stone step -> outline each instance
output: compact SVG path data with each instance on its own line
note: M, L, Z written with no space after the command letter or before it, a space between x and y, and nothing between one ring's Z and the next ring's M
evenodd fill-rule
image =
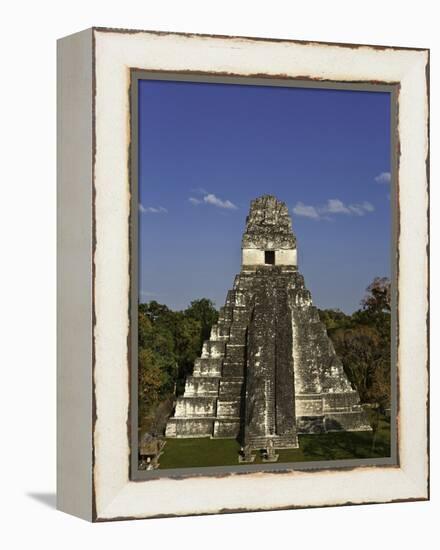
M245 344L246 342L247 325L244 323L233 322L230 327L229 331L230 335L229 342L237 344Z
M216 415L217 397L186 397L184 396L177 399L175 410L174 417L179 418L210 417L215 417Z
M211 327L210 337L209 341L219 341L228 340L229 338L229 327L228 327L224 324L216 324Z
M353 390L352 391L341 393L322 393L323 401L323 412L325 413L330 411L339 412L351 412L353 408L358 409L359 401L358 393Z
M240 431L240 418L228 418L226 419L217 419L214 421L213 434L213 438L235 438L239 435Z
M249 319L250 314L250 310L247 308L239 308L235 307L233 310L232 315L232 321L234 322L243 323L247 323Z
M291 433L293 434L286 435L268 434L264 436L252 436L246 437L246 444L250 446L255 449L267 449L270 444L269 441L273 441L273 446L275 449L292 448L298 448L298 439L296 433Z
M219 322L222 322L231 323L233 318L233 309L232 307L222 306L219 311Z
M225 306L228 307L234 307L235 303L235 291L233 290L228 290L227 293L225 302Z
M230 417L235 418L240 418L240 408L241 398L229 399L228 400L219 398L217 402L217 418L228 418Z
M220 380L219 386L218 393L220 399L226 399L231 398L240 397L243 387L244 380L243 377L239 377L235 378L228 378Z
M234 363L229 361L225 359L223 363L222 370L222 377L227 378L234 377L232 378L239 377L243 377L245 372L244 362Z
M326 431L372 431L366 414L362 409L361 411L351 412L335 412L327 413L324 417L324 427Z
M225 360L229 362L236 363L244 363L245 361L246 348L244 344L239 344L228 342L225 347Z
M246 298L247 292L237 288L236 289L228 291L226 300L225 304L227 307L242 308L246 307L247 303Z
M220 377L200 377L188 376L186 379L184 397L192 397L196 396L201 397L206 397L217 396L219 392L219 385Z
M295 412L296 416L318 416L322 415L323 411L323 400L320 395L316 395L298 396L298 394L295 398Z
M165 434L166 437L188 438L201 437L207 437L212 436L214 428L214 418L170 418L167 424Z
M223 337L224 336L229 337L230 335L230 328L231 324L221 323L219 323L217 324L218 328L218 332L219 336Z
M222 364L223 360L222 358L202 357L195 360L193 372L193 377L217 377L221 376L222 370Z
M236 276L234 282L233 288L242 292L246 292L252 288L254 284L254 274L249 273L241 273Z
M209 340L204 342L202 350L201 358L219 358L224 356L226 341L213 341Z

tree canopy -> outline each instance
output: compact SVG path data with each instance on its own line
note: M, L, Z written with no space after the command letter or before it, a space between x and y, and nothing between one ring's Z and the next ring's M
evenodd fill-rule
M138 362L139 397L139 421L148 431L161 432L172 409L174 397L183 393L186 376L192 372L194 361L201 353L203 341L209 337L211 326L218 320L218 314L211 300L204 298L192 302L185 311L173 311L166 306L155 301L138 305L138 343L139 347Z
M390 407L391 393L391 295L389 278L377 278L366 288L366 293L360 304L361 308L350 316L336 310L319 310L320 318L326 325L328 334L332 340L337 354L341 359L346 373L351 383L359 393L362 403L377 403L383 409Z

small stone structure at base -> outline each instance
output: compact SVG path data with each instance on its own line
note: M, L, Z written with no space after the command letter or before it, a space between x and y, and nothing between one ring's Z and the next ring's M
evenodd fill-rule
M184 395L178 398L173 417L167 422L166 437L193 437L237 438L245 449L241 461L252 461L252 450L266 450L266 460L274 461L275 449L298 448L298 435L334 431L371 431L357 393L351 386L315 307L296 264L297 250L287 206L272 196L266 195L252 201L242 244L242 268L227 296L225 306L221 308L218 323L212 327L210 339L204 343L201 357L196 360L192 376L187 377Z

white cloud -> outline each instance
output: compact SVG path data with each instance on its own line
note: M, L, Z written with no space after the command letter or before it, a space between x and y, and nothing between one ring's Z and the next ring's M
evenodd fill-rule
M377 183L385 184L390 183L391 179L391 173L389 172L382 172L379 174L374 178Z
M200 204L207 204L215 206L219 208L226 209L231 209L229 210L237 209L237 206L229 200L223 200L219 198L215 195L207 192L201 189L200 188L199 193L205 195L200 199L193 197L191 197L188 199L190 203L196 206Z
M213 205L220 208L231 209L237 209L237 206L234 204L229 200L222 200L211 193L204 196L203 199L205 203Z
M158 207L146 207L139 203L139 211L142 213L150 213L155 214L168 213L168 210L165 208L160 206Z
M203 201L199 199L192 197L191 197L188 199L190 203L194 205L198 205L202 203Z
M333 218L331 216L342 214L345 215L351 215L362 216L369 212L374 212L374 206L367 201L357 204L344 204L344 202L338 199L330 199L323 205L316 206L310 205L306 205L299 201L292 209L296 215L316 220L329 220Z
M300 216L307 217L314 219L318 219L321 217L320 216L317 210L314 206L309 206L305 205L301 202L299 202L293 207L293 211L296 215Z
M327 202L326 206L322 207L321 210L323 213L338 214L342 213L344 214L348 214L350 213L350 209L346 206L344 204L341 200L337 199L329 199Z
M373 212L375 209L373 205L367 201L365 201L362 203L363 209L367 212Z

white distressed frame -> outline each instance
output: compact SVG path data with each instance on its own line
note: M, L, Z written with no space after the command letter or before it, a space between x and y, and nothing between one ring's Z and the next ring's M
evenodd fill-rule
M94 379L96 420L93 427L94 468L93 475L93 520L215 513L223 511L263 510L419 499L429 498L428 431L427 406L428 402L428 195L428 106L427 71L430 53L426 50L399 49L191 35L94 29L92 33L94 57L95 154L94 163L94 232L96 241L94 255ZM134 482L129 479L129 432L127 428L129 405L128 335L129 325L129 224L130 202L129 162L129 89L131 68L172 72L189 71L254 76L258 75L356 82L374 81L400 84L398 104L399 158L399 298L398 395L399 467L374 466L343 470L271 472L190 477L183 479L162 478Z

